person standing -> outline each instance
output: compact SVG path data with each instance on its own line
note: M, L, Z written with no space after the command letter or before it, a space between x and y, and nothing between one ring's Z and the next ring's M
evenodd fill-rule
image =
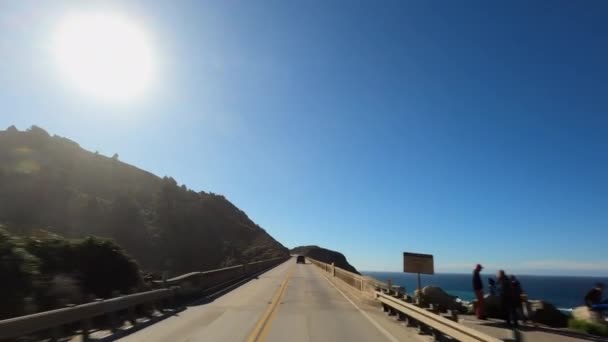
M473 289L477 299L476 311L476 315L478 319L484 320L486 319L485 312L485 300L483 290L483 283L481 278L480 273L483 268L481 264L477 264L473 272L473 277L472 281Z
M506 275L504 270L500 270L497 274L497 280L499 287L499 292L501 299L501 305L505 322L509 326L513 325L517 327L517 319L515 311L515 307L514 303L511 283L510 279Z
M510 278L513 297L513 303L515 307L515 320L517 320L517 316L520 316L523 322L526 323L526 315L524 314L523 305L524 304L523 297L523 290L519 281L515 275L511 275Z
M602 300L603 293L605 286L603 283L597 283L595 287L590 290L586 295L584 299L585 303L591 310L598 311L604 311L608 310L608 300Z

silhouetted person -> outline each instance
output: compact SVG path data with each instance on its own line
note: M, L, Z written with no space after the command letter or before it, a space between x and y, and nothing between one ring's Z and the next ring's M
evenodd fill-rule
M523 310L523 290L519 281L514 275L511 275L510 278L513 297L513 303L515 306L515 320L517 320L517 316L518 314L525 323L526 319Z
M510 280L505 273L504 270L500 270L497 274L497 281L499 289L499 293L501 298L501 305L504 319L506 324L510 326L512 325L517 326L517 319L515 311L515 306L513 298L513 294Z
M585 303L591 310L598 311L604 311L608 310L608 300L602 300L603 293L604 287L605 287L603 283L597 283L595 287L590 290L586 295L584 299Z
M472 286L476 296L477 300L476 311L476 315L478 319L486 319L485 312L485 302L483 290L483 284L481 278L480 273L483 268L480 264L477 264L473 272Z
M494 279L492 278L488 278L489 289L491 297L496 295L496 283Z

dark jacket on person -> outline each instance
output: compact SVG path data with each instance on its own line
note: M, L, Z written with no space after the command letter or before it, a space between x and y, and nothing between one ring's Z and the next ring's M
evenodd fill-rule
M473 289L474 291L478 291L483 289L483 285L482 280L480 275L480 271L475 270L473 273Z
M512 294L511 281L506 276L499 279L498 278L499 293L503 301L510 301L512 298Z
M513 280L511 283L513 298L516 301L520 301L523 293L523 290L519 281L517 280Z
M596 288L592 288L586 295L584 299L585 303L589 308L593 305L598 304L601 302L602 298L602 292L600 289Z

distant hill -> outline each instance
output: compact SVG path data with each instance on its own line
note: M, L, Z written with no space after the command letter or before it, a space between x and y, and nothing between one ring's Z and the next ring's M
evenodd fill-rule
M349 264L345 256L338 252L330 250L317 246L312 245L310 246L301 246L293 248L290 252L293 254L302 255L306 256L319 261L331 264L333 261L336 266L345 270L358 274L360 274L356 269L356 268Z
M151 271L169 270L172 274L214 268L269 258L288 255L289 251L223 196L212 193L192 191L169 177L161 178L119 160L117 155L108 157L82 149L77 143L66 138L50 135L42 128L33 126L26 131L19 131L12 125L5 131L0 131L0 222L13 232L24 235L35 229L44 229L69 237L82 237L88 235L112 238L137 260L143 269Z

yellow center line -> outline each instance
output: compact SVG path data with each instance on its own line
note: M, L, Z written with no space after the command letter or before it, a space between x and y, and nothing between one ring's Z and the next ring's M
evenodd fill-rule
M270 325L276 314L278 306L284 295L290 277L293 270L293 266L292 265L281 285L273 297L270 304L260 319L255 326L254 330L250 334L247 339L247 342L260 342L264 340L269 330Z

